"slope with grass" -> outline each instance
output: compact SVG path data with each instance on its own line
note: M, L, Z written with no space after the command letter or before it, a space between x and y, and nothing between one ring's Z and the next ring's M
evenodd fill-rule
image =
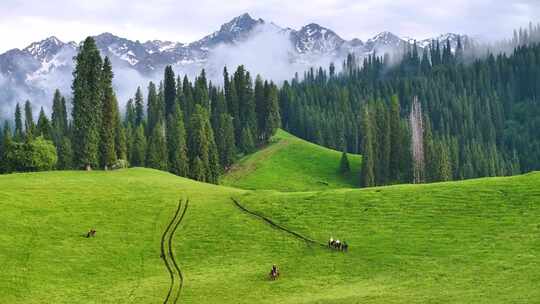
M172 242L173 253L184 279L179 303L422 303L443 302L466 303L530 303L540 298L540 265L537 260L540 252L540 174L427 185L412 185L365 189L350 189L289 193L274 191L248 191L199 183L150 169L131 169L109 172L51 172L0 176L0 269L0 303L162 303L170 286L169 274L160 256L161 237L177 209L179 198L190 198L190 203ZM351 246L349 253L345 254L310 244L242 211L231 202L232 196L249 209L269 217L278 225L321 242L332 236L346 239ZM278 264L282 274L278 281L269 282L267 274L273 262ZM95 238L87 239L82 235L91 228L98 230Z
M360 172L361 155L348 154L352 172L345 174L340 174L339 169L342 152L331 150L303 140L292 135L282 130L278 130L268 146L241 159L221 180L221 184L246 189L271 189L283 191L296 191L321 190L350 187L358 187Z

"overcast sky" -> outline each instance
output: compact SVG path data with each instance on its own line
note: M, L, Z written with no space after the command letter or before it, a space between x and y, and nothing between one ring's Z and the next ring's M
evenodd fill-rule
M30 43L54 35L64 41L81 41L87 36L107 32L131 39L144 41L152 39L192 42L218 29L220 25L245 12L250 13L252 17L265 19L284 27L298 28L306 24L313 22L332 29L345 39L358 38L365 40L382 31L387 30L399 35L421 39L448 32L463 33L488 39L510 37L514 28L527 25L529 21L540 22L540 0L351 0L198 0L194 1L176 0L131 0L127 1L95 0L0 0L0 52L15 48L23 48Z

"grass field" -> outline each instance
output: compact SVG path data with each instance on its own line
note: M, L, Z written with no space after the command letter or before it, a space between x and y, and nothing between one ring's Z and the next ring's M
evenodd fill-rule
M0 176L0 303L162 303L171 281L160 255L160 238L171 219L181 197L190 199L189 208L173 239L173 250L185 278L179 303L534 303L540 300L540 186L540 173L506 178L494 178L426 185L408 185L366 189L345 189L290 193L274 191L248 191L199 183L154 170L138 168L111 172L50 172ZM234 197L246 207L269 217L281 225L322 242L331 236L347 240L351 246L348 254L312 246L236 208L229 198ZM278 263L283 274L279 280L270 283L266 277L272 263ZM98 231L95 238L87 239L82 235L92 227Z
M361 156L352 154L348 155L352 172L344 175L338 173L342 152L331 150L300 139L282 130L278 130L270 145L241 159L221 180L221 184L246 189L270 189L282 191L297 191L322 190L351 187L358 187L360 174Z

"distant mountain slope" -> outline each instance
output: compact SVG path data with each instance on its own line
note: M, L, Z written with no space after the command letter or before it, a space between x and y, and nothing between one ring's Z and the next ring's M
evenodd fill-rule
M240 160L221 180L221 184L247 189L270 189L284 191L300 191L358 187L360 175L361 156L352 154L348 155L351 167L351 174L342 175L338 172L342 153L313 144L298 138L280 129L270 145Z
M273 34L270 38L262 40L270 46L284 48L287 55L270 59L285 61L283 65L296 64L296 72L302 72L312 65L325 64L333 61L339 64L347 54L352 52L360 56L376 53L402 51L405 44L414 42L412 38L402 39L389 32L383 32L364 42L358 39L346 40L330 29L314 23L306 25L297 30L281 27L271 22L253 18L248 14L243 14L220 26L219 30L197 41L188 43L154 40L145 42L133 41L107 32L95 36L97 45L103 56L109 56L116 72L121 71L132 76L118 82L136 81L137 77L148 79L161 74L165 65L172 65L183 73L194 73L203 68L209 69L209 77L219 78L224 64L235 64L242 59L232 60L228 59L212 61L212 57L220 57L219 48L223 46L239 46L260 33ZM63 42L53 36L38 42L34 42L22 50L14 49L0 55L0 102L11 104L27 99L39 104L50 103L53 89L60 88L67 95L70 90L70 83L74 57L79 44L75 42ZM452 46L456 44L458 34L446 34L436 38L442 42L450 38ZM258 44L248 45L246 52L257 52ZM419 46L425 47L431 39L420 41ZM260 69L251 71L257 73L265 73ZM127 92L121 92L119 96L124 97ZM286 77L293 78L292 72ZM140 85L145 83L138 83L130 86ZM277 81L285 79L273 79Z

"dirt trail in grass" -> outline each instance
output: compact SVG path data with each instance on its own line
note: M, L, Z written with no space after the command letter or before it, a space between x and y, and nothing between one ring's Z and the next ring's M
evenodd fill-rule
M178 207L172 219L165 230L161 238L161 257L164 262L170 277L170 283L168 291L163 303L177 303L178 299L179 299L183 284L183 276L180 268L175 258L172 246L174 235L185 215L189 204L189 200L186 200L183 210L179 218L178 216L182 208L182 200L179 201ZM178 281L178 283L174 297L174 301L170 302L173 291L175 288L175 281Z
M280 225L276 223L272 220L261 214L260 213L249 210L243 206L235 199L231 198L235 206L239 208L242 211L246 213L256 217L264 221L270 225L275 228L283 231L299 239L305 241L309 245L317 245L326 248L331 248L325 244L302 235L298 233Z

